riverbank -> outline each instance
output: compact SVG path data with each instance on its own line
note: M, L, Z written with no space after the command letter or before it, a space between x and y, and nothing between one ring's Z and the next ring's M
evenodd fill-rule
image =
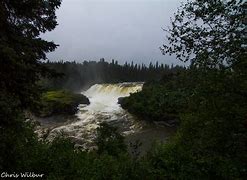
M35 106L32 110L34 114L38 117L48 117L50 116L62 114L67 115L71 115L75 114L78 110L78 105L81 104L86 104L86 105L90 104L89 99L85 96L81 94L76 94L69 91L59 90L53 91L48 91L43 93L39 102L38 103L37 101Z
M116 127L118 132L125 138L125 143L128 148L129 153L133 155L133 146L139 144L136 150L141 157L151 150L154 144L158 142L165 143L171 136L175 134L177 128L173 127L168 127L164 125L157 125L153 123L148 123L145 121L141 121L135 118L133 124L127 124L126 125L127 121L123 119L122 120L108 121L109 125L113 127ZM76 147L79 147L83 149L95 149L94 137L95 139L96 128L91 129L91 134L86 130L87 124L84 129L83 127L79 128L86 131L79 131L75 127L74 131L66 131L66 126L68 130L73 124L80 122L80 119L75 115L55 115L50 117L38 117L32 116L32 120L36 123L35 131L40 139L49 141L53 139L55 134L59 135L59 131L60 132L64 131L64 135L70 139L74 143ZM75 132L82 135L80 137L76 136Z
M119 97L129 96L130 94L142 90L142 83L120 83L118 84L98 84L94 85L87 90L82 92L84 94L89 98L90 104L86 105L82 104L78 106L78 111L73 115L61 114L57 114L47 117L33 117L39 122L39 126L36 130L40 138L45 138L49 141L62 134L70 139L78 147L85 149L90 149L95 146L94 142L96 135L97 128L99 127L100 123L107 122L109 125L117 128L119 133L125 137L125 143L129 146L137 141L143 142L139 148L141 156L150 150L154 141L164 142L175 132L175 128L170 128L165 126L147 122L134 116L123 109L120 106L117 102Z
M143 86L143 90L137 93L134 93L127 97L119 98L118 102L121 106L124 109L138 117L140 119L150 122L158 124L162 124L170 127L177 126L179 122L180 118L179 114L183 112L187 107L187 98L190 93L184 89L174 86L174 82L170 82L168 81L164 82L156 82L145 84Z

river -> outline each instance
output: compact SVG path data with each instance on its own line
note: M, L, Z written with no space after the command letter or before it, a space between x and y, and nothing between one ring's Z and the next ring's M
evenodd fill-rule
M41 124L40 128L37 130L39 134L45 133L48 140L52 140L55 137L62 134L68 137L77 144L75 145L85 148L95 148L94 141L96 134L96 129L102 121L117 127L120 133L126 137L126 142L128 143L138 141L142 142L141 151L145 151L150 148L154 140L164 141L174 132L174 128L154 125L138 119L120 107L121 106L117 103L119 97L125 97L131 94L142 90L143 83L139 83L135 82L135 83L102 84L92 85L88 90L80 92L90 99L90 105L79 105L79 110L75 117L68 117L60 116L48 118L40 118L39 121Z

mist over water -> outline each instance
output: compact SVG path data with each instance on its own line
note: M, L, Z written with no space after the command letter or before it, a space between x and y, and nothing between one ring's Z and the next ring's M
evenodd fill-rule
M117 102L119 97L125 97L130 95L130 93L134 93L142 90L143 83L119 83L117 84L96 84L92 86L87 90L82 92L81 93L87 96L90 101L90 105L80 105L78 113L76 114L77 120L62 126L52 129L49 135L49 138L53 138L61 132L73 140L79 145L85 147L89 147L93 145L93 141L96 136L96 129L101 122L106 122L117 127L122 135L128 135L139 131L142 127L141 122L136 120L133 116L123 109L120 106Z
M90 99L91 104L83 109L90 111L96 112L107 113L114 113L122 110L122 109L117 102L119 97L125 97L130 95L130 93L134 93L140 91L142 88L143 83L121 83L117 84L98 84L94 85L84 92L81 93L85 95ZM81 113L77 114L80 118Z

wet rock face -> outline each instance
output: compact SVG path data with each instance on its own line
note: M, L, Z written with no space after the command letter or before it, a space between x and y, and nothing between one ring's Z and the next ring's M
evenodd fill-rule
M120 104L121 105L125 97L119 97L118 100L118 104Z
M84 104L89 105L90 103L89 99L84 95L82 94L76 94L77 98L78 96L78 101L77 106L80 104ZM78 105L78 103L79 103L79 104Z

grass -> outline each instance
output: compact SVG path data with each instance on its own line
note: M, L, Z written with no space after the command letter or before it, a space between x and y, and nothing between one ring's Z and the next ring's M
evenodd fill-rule
M35 114L41 117L46 117L51 116L57 114L67 114L71 115L76 113L78 109L77 108L79 104L89 104L89 102L88 98L81 94L75 94L71 92L62 90L59 90L55 91L48 91L43 93L41 99L41 101L37 103L37 105L34 110Z

